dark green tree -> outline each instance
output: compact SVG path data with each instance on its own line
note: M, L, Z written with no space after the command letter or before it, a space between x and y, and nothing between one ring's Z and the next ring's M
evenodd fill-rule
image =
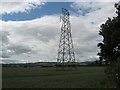
M100 61L104 60L106 65L110 68L107 68L106 73L109 74L111 81L114 82L116 87L120 87L120 79L119 81L120 75L120 70L116 69L117 68L120 66L120 62L119 64L120 60L120 6L119 4L115 4L116 12L117 16L112 18L108 18L108 20L104 23L106 24L103 24L102 23L101 28L99 32L99 36L100 34L103 38L103 42L98 44L98 47L100 47L100 52L98 54L100 57ZM113 76L115 77L112 77Z
M115 5L115 6L117 10L116 12L118 16L117 17L109 18L108 19L105 23L106 24L102 24L101 27L100 32L99 30L99 35L103 36L103 42L98 44L98 48L99 46L101 50L98 54L102 60L105 60L107 64L112 62L113 61L117 60L118 57L120 57L120 5L116 4Z

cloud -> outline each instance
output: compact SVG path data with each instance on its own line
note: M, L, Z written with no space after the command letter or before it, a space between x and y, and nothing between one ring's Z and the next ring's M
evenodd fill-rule
M0 21L2 23L2 27L4 31L9 33L10 34L5 34L8 39L5 39L7 43L7 48L3 50L5 51L6 49L6 52L12 52L8 54L12 57L11 58L21 59L21 62L25 62L23 61L28 60L31 62L40 61L56 61L58 47L59 43L60 35L60 28L59 15L50 15L48 16L44 16L40 18L32 20L26 21ZM106 21L108 17L111 17L116 16L115 12L114 3L108 3L92 3L92 5L88 5L91 3L84 3L83 9L86 5L86 9L90 8L91 6L92 11L85 13L84 17L83 15L82 15L78 12L74 14L71 15L71 22L72 34L75 52L76 60L79 61L89 61L93 60L98 59L97 52L100 50L97 48L97 44L103 39L98 35L100 29L100 25ZM79 6L82 4L79 2L74 2L76 3L71 7L73 8L77 11L79 10ZM101 9L98 9L94 10L96 7ZM20 62L20 60L17 61ZM78 14L77 16L75 15ZM77 6L77 10L76 8ZM22 60L21 58L22 56Z
M11 56L16 55L22 54L26 54L31 52L35 52L33 51L32 50L29 46L27 46L23 45L15 43L16 44L10 44L10 43L6 45L2 45L2 49L0 50L0 54L1 56L0 57L3 58L11 58Z
M0 51L0 57L5 58L9 58L13 55L25 53L32 51L30 48L30 47L23 45L16 43L15 44L10 42L9 39L10 33L7 31L0 31L1 34L0 35L1 39L0 48L1 46Z
M29 58L33 60L33 63L36 58L39 62L39 60L44 61L56 61L58 47L59 43L60 33L60 27L59 16L55 15L50 15L52 16L46 16L36 19L28 21L7 21L9 22L2 21L2 25L4 30L9 32L10 33L9 38L9 42L10 46L6 47L14 54L10 55L14 58L14 55L20 56L22 55L24 56L23 52L30 56ZM88 23L87 19L82 20L84 19L83 18L74 16L71 16L72 33L75 50L76 56L76 60L81 61L83 61L90 58L91 56L95 57L97 52L97 44L96 40L99 40L98 31L94 25L92 26L91 27L91 23L87 25L86 22ZM32 51L36 52L36 54L35 55ZM6 30L6 25L9 28L7 29ZM20 42L21 45L17 44ZM31 48L26 48L29 47ZM92 29L89 29L90 28Z
M90 2L86 2L82 3L74 2L75 3L71 4L71 7L78 10L78 13L82 15L86 15L88 13L99 10L100 9L101 9L100 5L101 6L100 2L98 3ZM104 4L104 3L103 2L103 4ZM96 4L97 4L97 5L96 6Z
M9 14L23 12L28 12L32 9L34 9L42 6L46 3L39 1L41 0L33 0L35 1L31 0L33 1L27 0L28 1L24 0L20 1L22 2L17 2L17 0L14 0L14 2L8 2L10 1L6 2L0 2L1 5L0 10L0 14ZM25 2L24 3L24 1L25 1Z
M54 16L45 16L41 18L33 20L27 21L10 21L4 22L6 21L1 21L4 32L9 32L9 36L10 37L6 36L9 42L6 47L4 45L3 50L5 52L1 54L5 55L9 55L9 57L2 57L5 58L9 58L11 55L11 58L13 58L12 56L19 56L19 58L22 54L24 58L24 56L30 56L31 59L35 58L36 60L38 57L40 61L40 58L46 60L48 59L49 60L50 58L46 58L49 57L50 53L54 51L53 55L57 53L57 51L58 41L56 44L56 38L59 39L59 37L57 36L60 31L60 23L58 23L59 21L59 16L55 15L57 16L52 15ZM54 50L55 46L57 48ZM4 34L3 36L5 36Z
M14 54L18 54L27 53L31 51L31 50L32 49L27 46L18 44L14 44L9 46L8 47L9 50L14 52Z
M2 43L1 41L0 45L1 44L4 43L2 44L7 44L9 41L8 36L9 38L10 33L9 35L9 32L5 31L0 31L0 35Z
M64 1L73 2L118 2L120 0L66 0ZM55 0L50 0L53 1Z
M3 55L0 57L5 58L10 58L10 55L5 51L3 51L1 52L0 53Z
M91 13L96 13L97 14L96 12L104 12L104 14L108 14L108 16L111 15L110 12L111 12L111 10L114 10L113 6L114 7L114 4L115 2L95 2L93 1L93 2L74 2L73 4L71 4L71 7L77 10L79 15L87 15ZM105 11L108 13L105 13ZM114 11L113 13L115 13ZM100 13L99 13L100 14ZM112 14L113 15L113 14ZM107 15L106 16L107 16Z
M120 1L119 0L118 5L120 5Z
M71 4L71 7L75 9L76 11L77 9L77 13L73 14L74 15L78 14L77 15L77 17L71 17L75 19L71 20L72 24L72 29L77 33L73 33L73 37L75 37L75 50L77 54L77 58L81 61L87 60L91 60L98 59L97 52L98 54L99 48L98 50L97 45L101 40L102 42L102 36L101 38L98 34L100 29L100 25L104 23L107 19L109 17L113 18L112 17L116 16L114 5L115 2L104 2L106 3L102 2L73 2L75 3Z

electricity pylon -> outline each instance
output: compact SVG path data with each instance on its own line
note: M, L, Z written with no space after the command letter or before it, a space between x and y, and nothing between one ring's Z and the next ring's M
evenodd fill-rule
M63 8L62 9L62 16L61 14L60 19L62 22L61 31L60 40L58 52L57 62L60 64L66 65L70 65L71 63L75 63L75 57L73 44L71 32L70 16L70 14L68 10Z

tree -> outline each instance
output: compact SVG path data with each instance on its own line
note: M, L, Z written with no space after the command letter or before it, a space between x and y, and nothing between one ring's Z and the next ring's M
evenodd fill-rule
M117 16L112 18L113 19L109 18L108 19L105 23L106 24L102 24L101 27L100 31L99 32L99 36L100 34L103 38L103 42L98 44L98 47L100 47L100 52L98 54L100 57L100 61L105 60L106 65L110 68L107 68L106 72L108 73L106 74L112 75L117 77L114 77L110 78L113 80L113 78L118 80L115 80L113 82L115 81L116 85L117 86L116 87L119 87L120 88L118 85L120 85L120 80L118 79L116 78L120 78L120 73L118 69L114 69L117 68L119 65L120 67L120 58L119 60L120 56L120 4L115 4L115 8L117 9L116 14L117 12ZM117 75L119 76L116 76Z
M115 5L115 6L117 10L117 12L115 12L119 15L117 17L113 17L113 19L109 18L108 19L105 23L106 24L102 24L101 27L100 32L99 30L99 35L103 36L103 42L98 44L98 48L99 46L101 50L98 54L102 60L105 60L107 64L108 63L112 63L111 62L116 60L120 55L120 5L116 4Z

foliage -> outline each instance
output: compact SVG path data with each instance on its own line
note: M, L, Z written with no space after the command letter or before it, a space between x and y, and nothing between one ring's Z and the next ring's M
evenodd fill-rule
M114 87L120 88L120 58L118 58L117 61L117 63L112 63L110 66L106 67L105 72L106 73L108 78L107 83L110 85L108 86L112 85Z
M117 59L120 55L120 14L119 16L120 11L118 10L120 10L120 6L116 4L115 5L115 6L117 9L118 16L117 17L113 17L113 19L109 18L108 19L105 23L106 24L102 24L101 27L100 31L99 32L100 35L103 36L103 43L99 43L98 46L99 48L100 46L101 52L98 53L98 54L103 61L103 59L105 60L107 64Z
M102 24L101 27L100 32L99 30L99 35L103 36L103 42L98 44L98 48L99 46L101 50L98 54L100 56L100 60L105 60L105 62L108 67L107 66L105 73L106 71L107 76L109 77L109 81L112 83L114 83L114 86L120 88L120 70L119 72L120 66L120 6L119 4L115 4L115 8L117 9L116 14L117 12L117 16L112 18L113 19L109 18L108 19L105 23L106 24Z

